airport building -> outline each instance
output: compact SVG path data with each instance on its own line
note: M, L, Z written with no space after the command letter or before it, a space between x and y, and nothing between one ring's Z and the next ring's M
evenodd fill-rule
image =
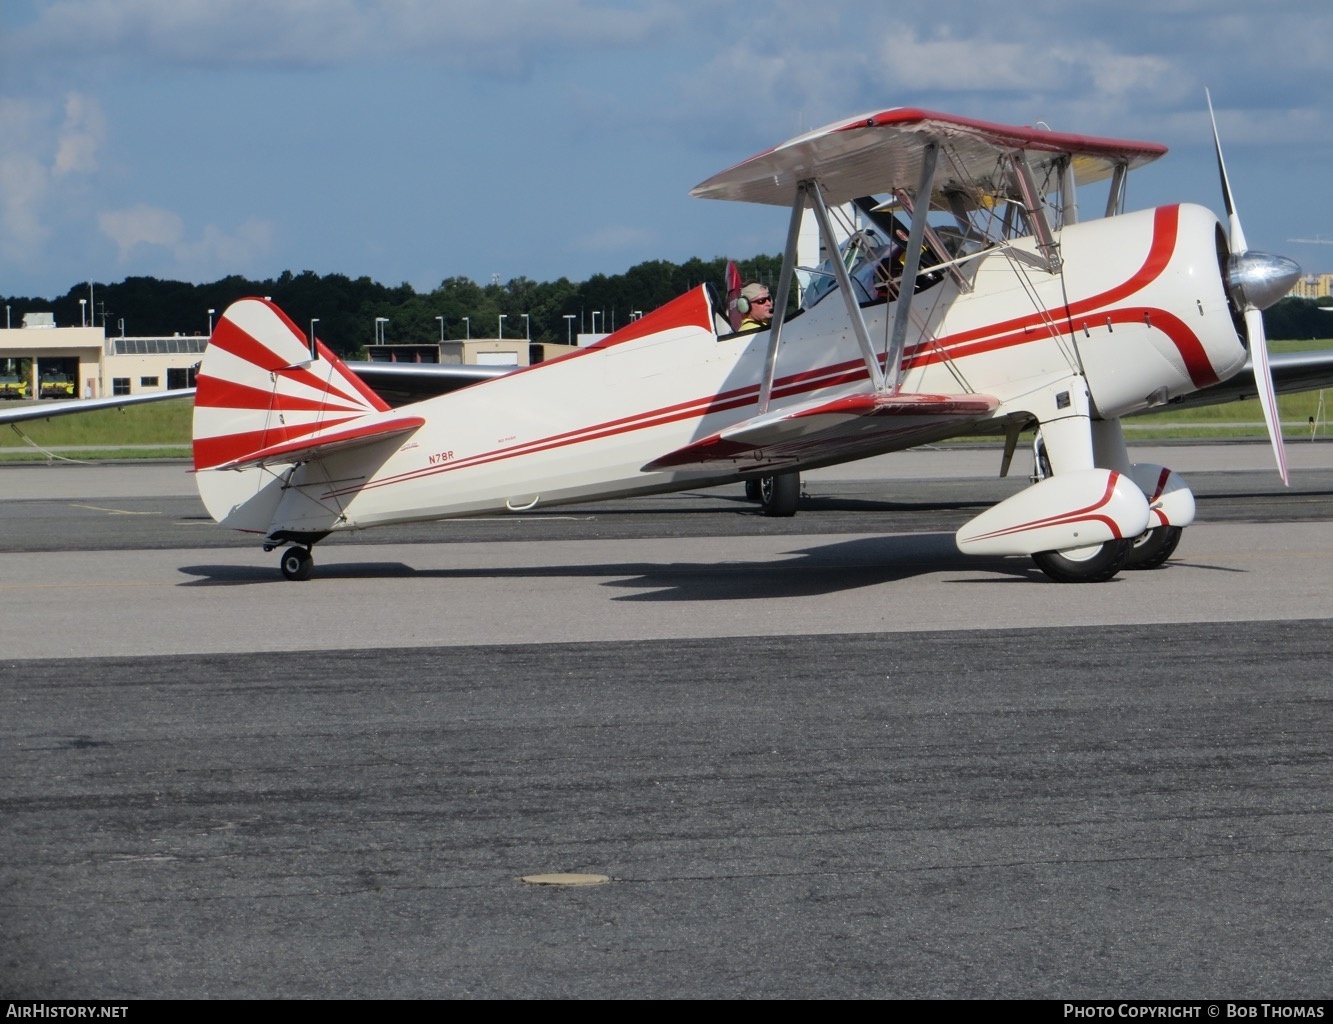
M1333 273L1303 275L1296 283L1288 294L1294 297L1309 299L1315 299L1333 296Z
M7 398L86 398L136 394L188 388L194 385L195 372L208 339L202 335L159 337L107 337L103 327L58 328L51 313L27 313L22 326L0 331L0 396Z

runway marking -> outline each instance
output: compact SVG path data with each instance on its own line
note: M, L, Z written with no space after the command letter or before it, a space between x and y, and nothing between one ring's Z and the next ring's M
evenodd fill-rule
M557 885L576 886L597 885L604 884L610 881L609 876L596 874L562 873L553 873L522 876L520 880L525 883L535 885Z
M74 507L110 513L116 515L132 515L157 516L162 513L155 511L136 511L95 506L77 503L71 503L71 507Z

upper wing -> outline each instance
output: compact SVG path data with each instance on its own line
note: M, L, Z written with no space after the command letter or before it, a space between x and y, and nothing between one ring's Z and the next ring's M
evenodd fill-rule
M913 108L895 108L831 124L788 141L709 178L691 191L692 196L790 206L797 181L818 179L828 203L841 203L863 196L918 187L925 147L932 142L948 144L949 159L940 161L933 187L937 194L978 189L1006 195L1012 192L1008 154L1023 150L1036 174L1069 160L1079 185L1110 177L1118 165L1133 169L1165 155L1166 147L1156 143L1101 138L986 122Z
M661 457L644 467L645 471L664 469L769 469L837 462L897 449L956 434L987 418L1000 404L997 398L981 395L892 394L878 392L814 401L798 407L755 417Z

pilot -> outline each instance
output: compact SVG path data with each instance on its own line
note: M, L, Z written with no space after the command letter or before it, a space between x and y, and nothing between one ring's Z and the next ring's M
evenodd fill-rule
M773 313L773 299L767 286L753 280L746 283L741 289L741 297L748 304L739 330L744 331L768 328L771 324Z

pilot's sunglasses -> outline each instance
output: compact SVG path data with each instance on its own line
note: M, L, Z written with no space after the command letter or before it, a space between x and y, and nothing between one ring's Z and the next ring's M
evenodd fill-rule
M771 296L765 296L752 300L752 304L767 303L772 303L772 299Z

